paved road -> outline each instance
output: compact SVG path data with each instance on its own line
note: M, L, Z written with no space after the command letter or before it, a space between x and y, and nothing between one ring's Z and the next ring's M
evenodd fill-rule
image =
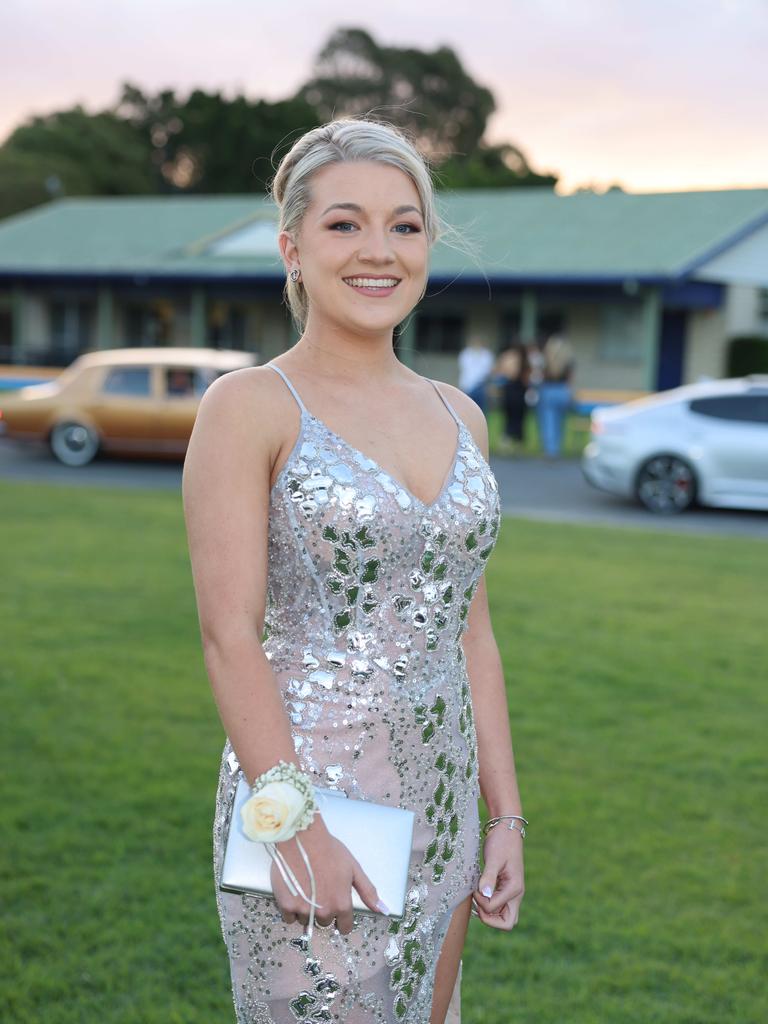
M695 508L681 514L669 516L653 515L637 504L597 490L584 480L578 460L568 459L550 461L535 458L515 459L497 459L490 460L498 480L505 513L540 520L600 524L690 533L732 535L756 537L768 540L768 512Z
M508 514L539 520L598 524L690 533L747 536L768 539L768 513L694 508L684 514L668 517L652 515L634 504L596 490L583 479L577 459L564 459L551 462L534 458L492 458L492 467L498 479L504 510ZM21 444L0 437L0 478L8 479L108 487L127 487L179 489L181 480L181 463L145 460L120 460L103 457L80 469L65 467L52 458L44 445Z

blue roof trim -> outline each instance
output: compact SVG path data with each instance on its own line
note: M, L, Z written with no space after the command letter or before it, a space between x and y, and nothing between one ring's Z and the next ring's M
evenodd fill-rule
M727 236L702 254L683 266L678 273L679 278L686 277L713 259L756 232L768 223L768 210Z
M671 274L667 275L662 274L650 275L628 273L622 274L586 274L578 275L556 274L549 275L543 274L488 274L487 276L463 274L459 272L455 274L431 274L428 282L438 284L462 283L487 285L489 279L492 284L507 284L516 286L541 285L622 285L626 282L634 282L638 284L660 286L676 281L676 276Z
M665 285L662 289L661 298L663 306L672 309L710 309L719 308L723 305L726 288L723 284L716 282L709 282L685 280Z
M158 273L150 271L49 271L35 270L5 271L0 268L0 282L12 282L21 280L44 283L54 282L62 284L77 283L90 283L97 284L134 282L138 287L154 282L198 285L234 282L245 283L284 284L284 276L279 274L234 274L202 272L196 273Z
M245 281L284 282L284 275L272 271L241 273L213 272L209 269L196 272L164 272L136 270L93 271L24 269L4 270L0 267L0 280L32 279L42 281L60 281L69 280L106 282L111 281L167 281L200 283L230 280ZM538 285L621 285L629 281L644 285L662 286L669 283L678 283L677 275L595 274L580 275L506 274L471 275L458 272L430 274L429 283L444 285L452 284L487 285L489 280L492 284L517 286Z
M600 301L630 281L646 287L657 287L661 289L663 303L682 308L716 307L721 305L724 288L720 283L682 280L671 278L616 275L602 277L558 276L529 278L508 275L489 278L491 289L518 291L526 287L545 289L564 289L563 302L579 296L566 294L571 289L598 289L591 293L591 298ZM0 271L0 283L25 282L44 285L53 282L62 285L132 284L139 288L149 285L226 286L247 286L255 291L282 290L285 278L279 274L186 274L116 273L35 271L9 273ZM467 289L488 291L489 283L481 276L437 274L429 278L428 289ZM426 299L436 298L427 291ZM628 297L622 288L622 297Z

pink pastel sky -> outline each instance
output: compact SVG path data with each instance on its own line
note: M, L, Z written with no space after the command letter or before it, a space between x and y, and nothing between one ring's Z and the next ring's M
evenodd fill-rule
M91 112L114 104L122 82L128 80L148 91L174 87L181 96L195 87L274 100L288 95L308 77L314 55L337 26L365 27L381 45L454 48L471 75L494 92L498 109L489 124L490 141L512 140L523 149L535 169L560 174L559 192L618 183L634 192L768 185L768 69L768 2L761 0L497 0L474 4L435 0L393 0L359 7L335 0L4 0L0 6L0 141L24 118L81 103Z

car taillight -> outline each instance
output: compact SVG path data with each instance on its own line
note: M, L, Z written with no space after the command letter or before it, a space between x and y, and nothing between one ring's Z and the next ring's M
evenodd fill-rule
M624 433L627 429L625 423L621 421L594 419L591 422L591 433L596 436L599 435L614 435Z

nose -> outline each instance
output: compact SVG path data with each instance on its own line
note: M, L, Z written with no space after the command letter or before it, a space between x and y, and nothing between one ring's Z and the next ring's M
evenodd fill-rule
M371 228L361 240L361 245L357 256L363 262L379 264L391 264L396 258L392 248L391 238L387 229L380 230Z

